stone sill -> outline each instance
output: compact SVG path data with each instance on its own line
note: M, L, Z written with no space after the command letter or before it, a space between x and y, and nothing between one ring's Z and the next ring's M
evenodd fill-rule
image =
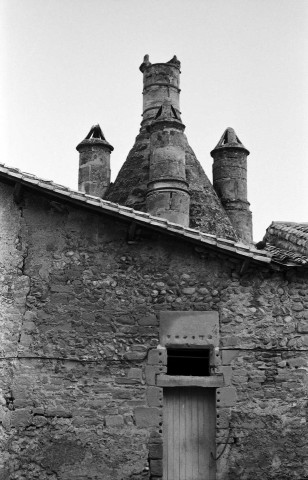
M191 376L174 376L163 374L158 374L156 384L159 387L192 387L215 388L224 387L224 382L223 375L218 375L205 377Z

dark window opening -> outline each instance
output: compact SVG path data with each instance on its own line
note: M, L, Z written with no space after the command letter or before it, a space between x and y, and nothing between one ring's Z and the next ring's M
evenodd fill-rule
M197 376L210 376L210 349L189 349L171 348L167 350L167 374L170 375Z

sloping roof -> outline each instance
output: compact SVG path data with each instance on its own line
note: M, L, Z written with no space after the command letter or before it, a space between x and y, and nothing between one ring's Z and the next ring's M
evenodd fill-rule
M308 265L308 223L282 222L276 222L272 222L267 229L263 242L267 251L272 255L273 260L279 263L289 266L293 266Z
M203 232L232 240L238 240L238 236L213 187L188 143L184 134L185 141L186 177L189 184L190 202L190 227L199 230ZM115 181L111 186L105 197L108 200L145 212L146 210L146 201L147 185L149 181L150 147L150 135L146 131L138 135L135 143L121 169Z
M28 173L22 172L18 169L9 167L0 163L0 180L13 183L18 183L35 190L43 194L47 194L57 198L63 201L67 201L91 210L114 216L126 221L135 223L151 229L157 230L168 235L176 236L177 238L227 254L240 257L244 260L251 260L255 262L266 263L271 263L271 255L264 250L259 250L236 241L223 238L179 225L171 223L164 219L152 216L148 213L137 211L131 208L113 203L109 201L83 193L75 191L63 186Z

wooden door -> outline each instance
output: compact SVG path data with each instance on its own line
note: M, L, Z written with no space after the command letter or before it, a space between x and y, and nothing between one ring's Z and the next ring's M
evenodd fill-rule
M164 438L164 452L163 456L164 466L164 480L215 480L215 459L216 454L215 445L215 426L216 422L215 401L215 389L209 388L197 388L182 387L178 388L164 388L164 416L163 420Z

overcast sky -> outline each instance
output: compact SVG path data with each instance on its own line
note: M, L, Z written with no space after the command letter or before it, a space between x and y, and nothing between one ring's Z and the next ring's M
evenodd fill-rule
M227 127L233 127L242 142L251 153L248 159L248 196L253 214L254 240L259 241L272 220L308 222L308 0L0 0L2 58L0 126L3 137L0 162L77 189L78 155L75 147L86 135L93 124L100 123L106 138L115 148L111 156L112 180L116 176L138 134L142 110L142 75L139 68L145 54L149 54L152 63L169 61L175 53L181 62L181 110L188 140L212 182L212 160L210 153Z

